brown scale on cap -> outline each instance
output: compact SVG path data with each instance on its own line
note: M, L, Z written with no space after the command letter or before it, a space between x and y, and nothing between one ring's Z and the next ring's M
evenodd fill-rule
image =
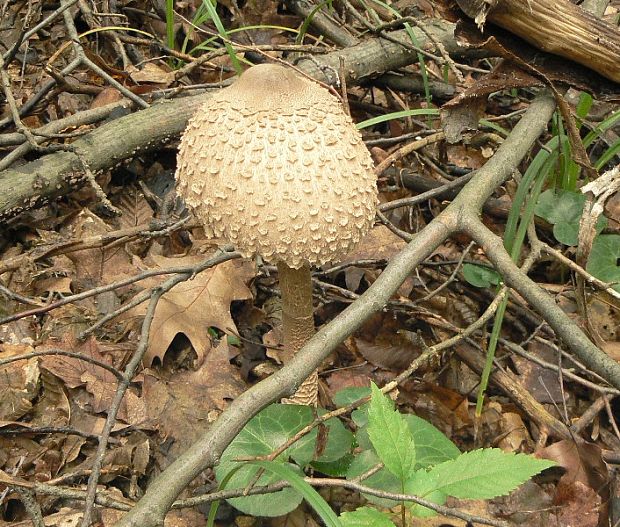
M178 191L204 225L207 234L230 241L245 256L261 255L265 260L277 263L282 300L284 347L294 354L314 333L311 277L309 266L335 261L347 254L372 226L378 199L372 160L359 133L337 99L324 88L289 69L278 65L258 65L250 68L231 86L215 94L191 119L181 141L176 177ZM313 372L288 402L317 405L317 373Z
M191 119L181 141L177 173L178 191L204 224L209 234L230 241L247 257L258 253L268 262L282 261L292 268L300 268L306 263L318 265L337 260L349 252L372 226L377 202L376 179L371 158L358 132L337 99L321 86L296 74L293 70L277 65L259 65L248 69L235 84L215 94Z

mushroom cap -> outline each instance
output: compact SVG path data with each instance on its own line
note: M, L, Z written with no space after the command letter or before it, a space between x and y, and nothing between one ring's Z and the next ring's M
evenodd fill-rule
M282 261L292 268L298 268L307 263L318 265L337 260L350 251L372 226L378 200L373 163L358 131L338 100L324 88L283 66L266 64L251 67L235 83L212 96L191 119L181 141L176 175L178 191L203 224L208 235L226 239L245 256L259 254L268 262Z

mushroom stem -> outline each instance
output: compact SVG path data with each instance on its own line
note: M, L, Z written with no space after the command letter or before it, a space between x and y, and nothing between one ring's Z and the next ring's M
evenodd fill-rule
M315 331L313 315L312 284L310 268L306 265L298 269L293 269L280 260L277 264L278 270L280 287L282 295L282 318L284 341L284 346L287 353L294 354L311 338ZM295 394L289 399L282 400L283 402L316 406L318 397L318 374L315 370L301 385Z

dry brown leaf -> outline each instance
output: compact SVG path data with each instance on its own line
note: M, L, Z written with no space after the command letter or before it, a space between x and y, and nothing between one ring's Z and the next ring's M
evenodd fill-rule
M43 278L35 281L34 286L35 294L39 296L53 294L70 295L72 292L71 288L72 282L72 278L65 276L53 276L55 277Z
M121 101L123 99L123 95L115 88L107 86L97 95L91 103L90 108L92 109L101 107Z
M416 335L404 330L400 330L402 324L390 314L380 313L369 318L355 335L353 341L359 353L372 364L387 369L400 371L404 369L421 353L422 349Z
M106 412L112 403L117 387L117 378L109 371L95 364L72 357L57 355L49 355L42 358L42 368L50 372L63 381L68 387L73 388L84 386L91 396L90 403L93 412L97 413ZM61 349L74 352L99 361L106 364L111 365L109 357L101 352L101 348L95 337L90 337L87 341L80 345L70 340L59 344L48 344L37 349L41 350L50 349ZM118 418L131 424L139 425L143 422L144 408L143 403L132 388L126 391L118 413Z
M537 401L541 403L562 404L563 398L565 398L565 402L572 401L573 397L571 393L567 391L563 391L559 381L557 372L541 366L531 361L516 355L512 355L512 359L519 374L518 381ZM527 350L533 355L549 363L556 364L557 360L556 353L549 347L536 341L532 341L527 345Z
M116 377L110 372L95 364L72 357L57 355L47 355L42 360L42 367L49 371L65 382L68 387L73 388L85 385L89 379L93 377L100 378L106 383L111 385L112 392L116 383ZM100 361L109 365L110 363L106 356L101 354L98 342L95 337L91 337L86 341L79 345L71 339L61 343L56 343L50 342L37 348L38 351L44 351L56 349L68 351L82 355L88 358ZM84 378L85 374L90 374L91 377Z
M247 261L234 260L226 262L202 272L191 279L179 284L161 298L157 306L150 330L149 343L144 359L145 365L150 366L156 357L163 363L164 356L172 340L180 333L184 334L190 341L197 355L198 363L202 363L212 344L208 335L208 327L216 327L223 331L231 329L237 334L237 330L230 313L231 301L251 299L252 295L246 284L254 275L254 267ZM161 257L152 257L161 268L185 265L195 265L203 259L195 257L187 257L180 259L173 259Z
M123 213L118 219L119 227L123 229L135 227L139 225L147 224L153 219L154 215L153 211L140 188L134 184L123 188L123 192L118 197L114 204Z
M498 447L505 451L512 452L528 452L532 444L532 440L529 434L526 426L519 414L512 412L502 412L500 423L503 436L499 442Z
M566 526L591 527L596 527L609 524L607 518L601 517L606 513L601 508L601 497L589 486L579 481L567 482L559 482L556 497L554 504L560 508L556 516L557 525Z
M454 433L459 431L472 424L472 418L469 411L469 406L467 398L458 393L440 386L428 383L424 383L420 388L425 390L420 393L416 392L412 401L412 405L415 414L429 421L439 428L443 433L449 437Z
M383 225L377 225L364 237L354 251L348 254L340 263L349 263L368 259L388 261L405 247L406 242L404 241ZM345 279L348 289L356 291L363 276L369 283L373 283L378 275L379 271L372 269L366 269L353 266L346 269L345 274ZM408 278L398 290L398 294L405 297L410 293L413 286L413 281Z
M41 374L42 395L38 400L31 413L31 424L42 427L48 426L53 427L64 427L68 425L70 418L70 403L62 383L58 378L46 371L42 369Z
M84 512L62 507L59 512L46 516L43 519L45 527L76 527L79 525ZM32 520L31 519L15 522L6 522L0 521L0 527L6 526L17 527L32 527Z
M216 348L212 349L197 371L178 371L168 381L159 379L151 372L145 372L143 384L143 396L150 421L158 426L162 435L174 438L175 442L169 454L173 455L193 443L200 434L205 431L210 422L227 406L227 401L236 398L245 388L245 384L242 380L238 371L229 361L229 351L227 341L222 341Z
M162 85L162 87L166 87L174 81L174 72L167 70L152 62L146 62L140 70L134 66L130 65L127 70L132 80L137 83L150 83Z
M489 514L485 515L510 520L510 525L528 527L546 527L553 524L550 517L553 510L552 503L553 497L544 490L547 490L531 480L521 485L507 496L488 502L489 506Z
M30 411L33 403L39 392L39 377L40 373L37 358L13 362L0 367L0 420L13 421L19 419ZM28 345L0 344L0 360L33 352L33 348Z
M561 478L559 484L569 487L574 483L579 483L587 486L597 492L605 504L609 502L610 490L610 479L606 463L603 459L600 447L592 443L577 443L567 440L562 440L547 447L540 451L538 456L555 461L567 471Z
M406 242L397 236L384 225L377 225L362 239L358 246L343 259L341 263L347 263L362 259L382 259L388 261L406 246Z
M82 288L92 287L96 285L107 284L125 277L135 275L135 267L130 257L121 245L108 249L96 248L86 249L69 253L68 256L75 265L78 282ZM103 221L103 220L85 208L69 225L67 235L77 239L106 234L114 230Z
M269 527L319 527L319 524L315 521L310 512L308 512L304 506L300 506L288 514L283 516L267 519L266 525ZM249 523L246 524L250 527L255 524ZM247 518L250 520L256 520L256 518Z
M205 524L205 519L203 515L194 509L185 508L187 509L173 509L167 512L164 521L164 527L192 527ZM113 509L103 509L101 512L101 527L111 527L117 524L120 519L127 513Z
M327 383L331 397L343 389L353 387L369 387L370 381L372 378L372 371L375 368L368 364L361 364L358 366L347 369L341 369L329 374L326 378Z
M0 436L0 464L7 473L12 474L14 473L21 474L25 473L23 467L29 467L29 474L32 470L31 465L44 454L45 448L36 442L26 437L18 436Z

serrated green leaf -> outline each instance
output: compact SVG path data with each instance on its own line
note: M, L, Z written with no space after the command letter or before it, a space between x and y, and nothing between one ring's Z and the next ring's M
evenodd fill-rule
M498 273L492 269L478 265L466 263L462 268L463 275L467 282L476 287L483 288L487 288L493 285L498 285L500 282L500 277Z
M395 527L394 523L389 518L387 515L375 509L368 507L362 507L350 512L345 512L340 515L340 519L343 527Z
M375 384L371 383L372 396L368 410L368 435L377 454L388 470L403 482L407 479L413 471L416 456L413 438L403 417L398 411L394 409L391 400L383 394Z
M448 495L464 499L488 499L507 494L526 481L543 470L556 464L552 461L540 459L523 454L506 453L499 449L490 448L477 450L465 453L454 459L435 466L428 472L429 476L435 479L438 485L437 489Z
M587 265L587 271L600 280L607 282L620 282L620 246L620 235L600 235L594 241L589 257ZM620 292L620 284L615 284L614 289Z
M417 496L438 505L444 505L448 496L445 493L438 489L439 483L435 475L425 470L417 470L407 482L405 488L405 493ZM410 508L412 515L419 517L434 517L437 513L433 510L418 504L412 504Z
M413 441L415 445L416 458L415 469L424 468L458 457L461 453L454 443L449 439L439 430L429 422L415 415L407 415L403 416L413 437Z
M429 422L415 415L405 414L403 417L408 426L412 436L415 447L416 459L414 469L425 468L457 457L461 452L444 434ZM361 425L356 434L356 440L359 445L364 451L373 447L368 436L366 426ZM358 421L365 424L367 421L367 413L361 410L359 419L355 419L356 424L360 426Z

